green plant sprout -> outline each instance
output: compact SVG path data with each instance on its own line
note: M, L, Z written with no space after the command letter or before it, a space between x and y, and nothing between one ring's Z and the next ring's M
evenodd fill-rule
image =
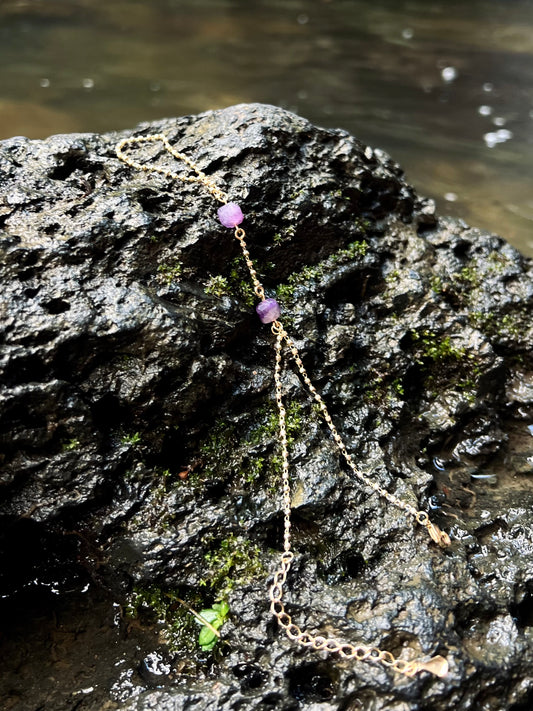
M220 636L219 630L227 619L230 609L229 605L225 600L221 600L210 608L204 609L199 613L174 590L165 591L155 586L147 588L135 588L128 601L125 610L127 616L137 620L143 612L149 612L158 623L164 625L162 636L171 651L182 651L186 649L191 653L195 644L195 629L193 621L188 617L185 610L193 615L197 624L202 625L197 641L203 651L211 651L215 646Z
M428 330L422 331L412 331L412 339L419 347L421 352L417 362L422 363L423 357L436 363L448 360L453 360L460 361L465 355L465 349L456 347L452 343L450 336L440 337L433 332Z
M205 285L204 290L206 294L215 296L219 298L230 293L230 286L227 278L221 275L217 275L215 276L211 276Z
M62 451L65 452L74 450L79 447L80 443L79 439L74 438L69 440L62 443Z
M159 265L157 269L157 278L159 282L168 285L179 280L181 276L183 268L181 263L177 261L173 263L164 263Z
M199 645L203 651L211 651L215 646L220 636L219 630L225 622L230 610L229 604L225 601L213 604L211 608L201 610L200 613L194 613L196 618L197 623L201 625L198 641Z
M141 441L141 436L139 432L135 432L135 433L130 435L126 435L122 437L121 442L124 445L130 445L134 446L140 443Z

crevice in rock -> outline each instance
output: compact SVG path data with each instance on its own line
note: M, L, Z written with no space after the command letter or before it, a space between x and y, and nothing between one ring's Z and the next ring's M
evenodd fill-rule
M268 676L262 668L254 664L248 663L244 663L233 666L233 674L239 679L241 690L244 693L258 689L263 686Z
M36 287L29 287L24 290L24 295L28 298L34 298L39 292L41 288L40 286Z
M379 270L366 267L353 267L343 270L345 273L337 279L333 279L332 285L327 288L324 294L325 304L331 307L341 303L346 303L357 305L377 294L381 293L384 288L384 281L380 274Z
M42 302L43 308L49 313L55 315L66 312L71 308L71 304L67 301L59 297Z
M516 703L509 707L509 711L531 711L533 708L533 687L523 696L522 700Z
M14 595L29 593L33 594L39 590L52 596L61 594L74 588L81 589L87 582L90 576L79 562L82 543L78 537L65 535L62 529L55 529L27 518L2 517L1 521L0 588L5 602Z
M6 384L12 387L27 382L40 382L45 380L49 371L48 367L39 354L34 354L28 353L18 358L10 360L4 369L3 376ZM26 419L23 416L22 420Z
M335 696L336 690L336 684L329 665L323 662L313 662L302 664L296 667L293 667L285 674L289 684L289 693L297 700L306 704L314 702L321 702L330 701Z
M99 162L92 162L87 151L79 149L72 149L65 154L56 156L59 162L48 174L51 179L59 181L66 181L77 171L84 173L97 173L102 171L102 164Z
M319 563L317 573L330 584L337 584L359 578L360 574L367 568L368 563L362 555L352 549L348 549L336 557L327 565Z
M518 628L522 630L533 626L533 581L527 586L531 589L524 593L520 600L511 604L509 609L511 615L515 621Z

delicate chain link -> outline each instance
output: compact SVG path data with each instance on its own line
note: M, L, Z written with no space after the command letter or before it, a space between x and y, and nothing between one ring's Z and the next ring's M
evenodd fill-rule
M236 227L234 235L239 242L243 253L244 258L250 274L254 287L254 292L261 300L265 300L265 294L264 289L259 280L253 263L245 241L245 231L240 227Z
M279 439L281 448L282 460L282 500L284 519L284 543L283 547L284 553L290 553L291 506L291 493L289 475L289 465L288 448L286 432L286 411L283 404L281 375L282 365L282 349L285 332L280 326L278 321L272 328L276 336L275 349L275 368L274 372L276 401L278 409L279 419Z
M283 403L282 379L283 347L285 343L311 396L317 403L338 449L357 478L389 502L402 510L426 528L432 540L444 548L451 543L448 535L431 522L427 513L420 510L392 494L358 468L334 424L324 401L310 379L294 342L288 335L280 321L274 321L271 328L275 337L275 365L274 374L276 403L278 408L279 438L282 462L283 549L278 569L274 572L273 581L269 589L270 609L289 639L305 647L337 654L343 658L379 663L407 676L414 676L417 672L426 671L440 677L446 676L448 669L448 661L439 655L427 660L408 661L394 657L390 652L366 645L355 645L313 634L300 628L286 611L283 601L283 590L294 556L291 550L291 495L285 407ZM223 203L229 202L226 195L192 160L172 147L163 133L124 139L115 147L118 158L131 167L142 171L159 173L168 178L185 182L202 184L215 199ZM195 175L184 176L159 166L153 166L136 161L125 154L124 149L147 142L161 142L167 152L190 168ZM254 291L258 298L265 301L265 291L259 279L245 241L245 230L236 226L234 234L239 243L254 286Z
M126 138L119 142L116 147L116 153L118 158L131 167L140 171L160 174L170 179L188 183L201 183L215 199L223 203L227 203L228 199L226 193L219 188L211 179L206 176L190 158L172 147L165 134L154 134L146 136ZM125 154L125 149L141 144L151 142L162 143L166 151L170 154L178 161L185 163L196 175L182 175L167 169L161 166L156 166L138 162Z

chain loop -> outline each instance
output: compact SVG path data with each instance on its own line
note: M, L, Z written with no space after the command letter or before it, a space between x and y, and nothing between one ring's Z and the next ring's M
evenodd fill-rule
M334 424L324 401L309 378L296 346L293 341L283 329L280 337L287 343L295 363L310 394L317 403L324 419L333 437L334 442L350 468L353 472L362 482L388 501L412 516L422 525L427 526L430 518L426 512L417 510L416 508L400 499L382 487L359 469L347 449Z
M328 413L325 403L311 382L304 367L295 345L279 321L272 324L272 331L276 336L275 347L275 365L274 374L276 403L278 408L279 434L282 465L282 508L284 516L284 551L282 555L280 568L275 571L269 593L271 613L277 618L279 626L284 629L288 638L302 646L339 654L342 658L381 663L397 672L411 676L419 670L427 670L420 661L410 662L396 658L388 651L362 645L355 646L319 635L313 636L310 632L301 630L287 613L283 601L283 588L294 556L290 550L291 526L291 494L289 476L289 459L286 432L286 409L283 403L281 374L283 342L287 343L300 373L310 392L319 405L336 443L351 468L363 482L382 495L386 494L388 499L401 504L404 509L423 525L430 519L426 514L403 502L382 488L357 469ZM447 665L445 659L438 671L442 676Z

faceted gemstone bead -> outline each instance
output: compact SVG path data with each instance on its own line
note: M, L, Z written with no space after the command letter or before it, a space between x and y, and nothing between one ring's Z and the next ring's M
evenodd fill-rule
M256 308L256 311L262 323L270 323L277 320L279 318L281 311L278 302L272 298L268 298L259 303Z
M238 225L243 221L244 217L240 207L235 203L227 203L218 209L218 217L223 226L230 228L236 227Z

